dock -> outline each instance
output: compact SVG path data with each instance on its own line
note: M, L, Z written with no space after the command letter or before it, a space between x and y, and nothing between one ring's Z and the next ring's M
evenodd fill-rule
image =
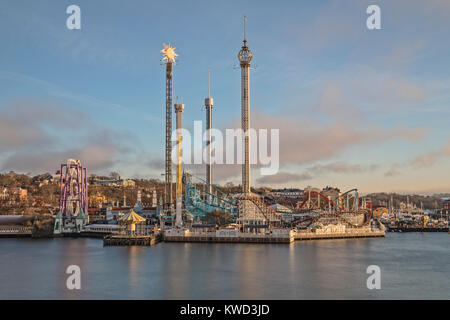
M164 236L164 242L192 242L215 243L248 243L271 244L288 244L294 241L294 237L278 237L256 236L248 236L228 237L206 236Z
M19 225L6 225L4 226L0 226L0 238L15 238L32 237L33 229L32 227L27 227Z
M176 228L165 230L163 233L163 241L168 242L191 242L214 243L244 243L267 244L287 244L292 243L294 239L292 230L287 230L275 229L270 232L241 232L235 228L228 228L215 230L215 227L208 227L207 230L201 230L201 228L195 228L191 230L183 228Z
M129 235L108 235L103 238L103 245L106 246L152 246L159 242L159 238L154 235L137 235L133 236Z
M449 227L389 227L387 228L389 232L447 232L448 234L449 230Z
M385 237L385 232L380 230L381 231L361 232L335 233L325 233L303 232L295 232L294 235L295 240L301 241L306 240L315 240L338 239L347 239L364 238Z

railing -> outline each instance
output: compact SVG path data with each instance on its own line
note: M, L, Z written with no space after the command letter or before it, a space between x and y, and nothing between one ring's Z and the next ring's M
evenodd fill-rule
M0 234L31 234L33 229L32 227L16 226L0 226Z

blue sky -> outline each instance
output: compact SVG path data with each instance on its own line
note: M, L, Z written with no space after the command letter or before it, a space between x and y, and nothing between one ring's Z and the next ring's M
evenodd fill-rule
M129 1L6 1L0 5L0 171L39 172L54 170L68 157L80 158L92 173L116 171L127 177L158 177L163 170L164 130L164 68L160 63L162 43L172 42L179 55L174 77L174 96L182 96L185 104L184 124L191 129L193 120L204 120L203 100L207 93L207 71L211 68L212 92L216 105L213 116L214 126L220 128L239 127L240 105L240 72L238 68L237 53L242 43L242 15L248 15L247 37L254 55L251 82L252 126L280 129L280 171L278 175L261 177L255 169L252 175L253 184L278 186L335 185L344 189L356 187L363 191L431 192L450 191L450 132L448 120L450 114L449 41L450 2L441 0L381 1ZM381 7L381 30L366 29L366 6L376 3ZM81 7L81 30L68 30L66 9L71 3ZM215 181L240 181L239 168L218 166L214 170Z

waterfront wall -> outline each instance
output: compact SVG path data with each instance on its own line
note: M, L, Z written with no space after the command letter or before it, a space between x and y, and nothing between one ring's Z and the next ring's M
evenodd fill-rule
M29 227L17 225L4 225L0 226L0 237L32 237L33 227Z
M382 237L385 237L385 231L381 230L377 231L368 230L348 229L343 233L322 233L299 231L295 231L294 236L295 240L311 240L332 239L358 238Z

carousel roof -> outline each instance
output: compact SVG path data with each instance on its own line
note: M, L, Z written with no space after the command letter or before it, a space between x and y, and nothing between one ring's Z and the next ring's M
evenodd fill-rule
M146 221L146 219L137 214L134 210L131 210L131 211L120 218L120 222L130 224L132 224Z

